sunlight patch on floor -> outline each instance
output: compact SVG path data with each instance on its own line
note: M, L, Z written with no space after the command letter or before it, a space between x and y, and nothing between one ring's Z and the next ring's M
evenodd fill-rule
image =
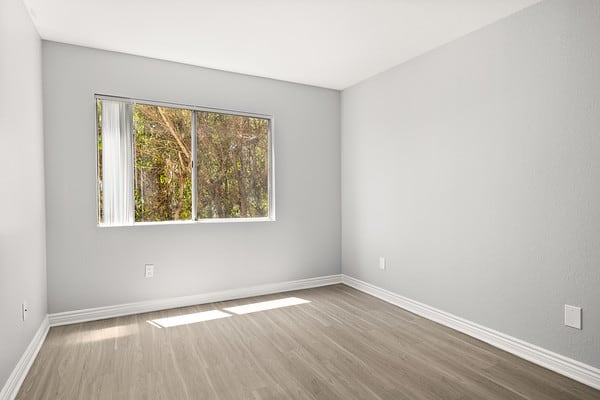
M207 321L224 318L231 317L232 315L219 310L213 310L209 311L195 313L163 318L148 320L147 322L152 325L159 328L166 328L190 324Z
M286 298L268 301L247 304L245 305L224 308L226 312L219 310L213 310L157 319L147 320L147 323L157 328L167 328L190 324L225 318L235 316L231 314L241 315L297 305L310 303L310 301L295 297Z
M102 341L104 340L120 338L132 335L134 333L131 326L113 326L115 327L110 327L99 329L90 330L85 332L78 332L76 335L76 343L88 343Z
M289 297L287 298L248 304L244 305L225 308L223 309L227 311L238 315L242 315L257 312L290 306L303 304L310 303L310 301L295 297Z

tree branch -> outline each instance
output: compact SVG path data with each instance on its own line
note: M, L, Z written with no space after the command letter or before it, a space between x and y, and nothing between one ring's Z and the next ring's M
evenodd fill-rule
M173 127L171 125L169 121L164 114L161 108L162 107L157 107L159 113L164 123L171 134L188 159L192 159L189 152Z

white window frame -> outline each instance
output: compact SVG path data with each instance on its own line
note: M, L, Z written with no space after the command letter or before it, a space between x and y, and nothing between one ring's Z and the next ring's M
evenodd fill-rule
M96 223L98 227L123 227L157 225L175 225L217 223L264 222L276 221L275 204L275 184L274 131L274 119L273 115L200 106L194 106L176 103L100 94L94 94L94 134L95 138L94 147L96 165L95 169L96 195ZM101 211L100 206L99 167L97 100L118 101L134 105L139 104L183 109L192 111L191 123L192 139L192 219L186 220L136 222L133 216L131 224L106 224L100 222ZM268 139L268 185L269 215L265 217L221 218L197 218L197 163L196 112L207 112L246 117L265 119L269 120ZM136 148L134 142L132 149Z

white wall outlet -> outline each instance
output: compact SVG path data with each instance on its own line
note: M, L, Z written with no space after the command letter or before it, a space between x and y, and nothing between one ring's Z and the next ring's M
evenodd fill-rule
M154 275L154 265L152 264L146 264L145 267L145 277L148 278L152 278Z
M22 320L25 321L26 321L27 315L27 313L29 310L28 306L26 301L25 300L22 304Z
M385 257L379 257L379 269L381 270L385 270L386 266L386 264Z
M565 305L564 320L564 325L578 329L582 329L582 308L568 305Z

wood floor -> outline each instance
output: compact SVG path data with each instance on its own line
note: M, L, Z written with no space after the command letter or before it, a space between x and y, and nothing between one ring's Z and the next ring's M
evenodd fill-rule
M499 350L472 338L422 318L343 285L320 288L143 314L52 328L18 395L17 399L183 399L411 399L537 399L600 399L600 392ZM307 303L238 315L225 308L292 297L307 300ZM171 327L158 319L189 314L203 318L231 315L223 318Z

